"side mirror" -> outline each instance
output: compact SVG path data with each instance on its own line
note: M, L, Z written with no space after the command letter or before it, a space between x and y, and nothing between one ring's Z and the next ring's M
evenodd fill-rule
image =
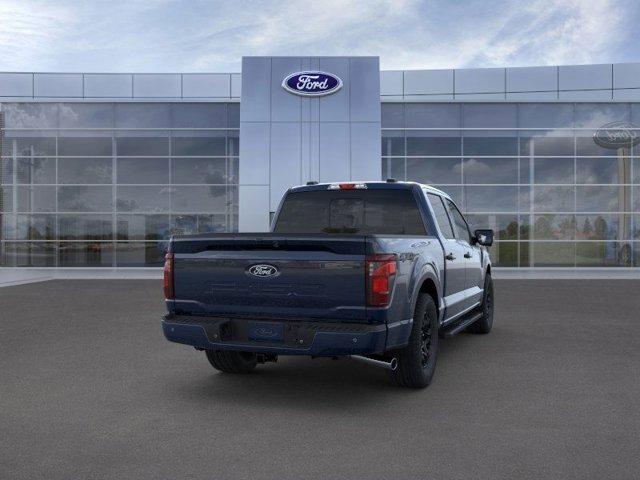
M474 237L475 243L484 246L490 246L493 244L494 234L493 230L489 229L479 229L474 231Z

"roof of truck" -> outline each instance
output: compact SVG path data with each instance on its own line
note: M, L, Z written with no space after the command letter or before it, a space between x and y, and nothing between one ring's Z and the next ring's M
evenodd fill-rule
M304 185L295 186L291 188L292 191L319 190L327 189L333 185L347 184L362 185L366 185L366 189L372 187L378 189L386 188L395 189L403 189L412 188L415 186L426 189L430 192L443 196L446 198L451 199L449 194L429 185L416 182L408 181L353 181L338 182L311 183Z

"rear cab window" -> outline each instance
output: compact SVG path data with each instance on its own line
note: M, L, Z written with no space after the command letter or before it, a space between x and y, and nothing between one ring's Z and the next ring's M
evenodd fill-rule
M434 212L435 220L444 238L449 239L455 239L454 230L445 206L443 202L445 200L438 195L433 193L427 192L427 196Z
M293 192L287 194L276 220L273 231L277 233L326 234L376 234L425 236L427 232L412 191L408 189L359 189L357 190L316 190Z

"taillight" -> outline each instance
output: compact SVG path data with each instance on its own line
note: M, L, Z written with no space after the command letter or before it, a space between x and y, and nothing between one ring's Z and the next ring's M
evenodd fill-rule
M165 256L165 261L163 270L164 274L164 293L165 299L175 299L174 282L174 253L167 253Z
M367 305L376 307L385 306L389 304L395 278L397 263L396 265L397 258L395 254L378 254L366 256L367 303Z

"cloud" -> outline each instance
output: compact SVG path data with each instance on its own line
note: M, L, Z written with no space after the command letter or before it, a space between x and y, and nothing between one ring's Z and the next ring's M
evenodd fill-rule
M380 55L382 69L486 67L637 61L639 4L633 0L567 1L531 0L522 2L473 0L468 2L401 0L325 0L321 2L306 0L290 0L285 3L266 0L177 2L172 0L91 2L37 2L5 0L0 6L0 70L133 71L239 71L242 55Z

